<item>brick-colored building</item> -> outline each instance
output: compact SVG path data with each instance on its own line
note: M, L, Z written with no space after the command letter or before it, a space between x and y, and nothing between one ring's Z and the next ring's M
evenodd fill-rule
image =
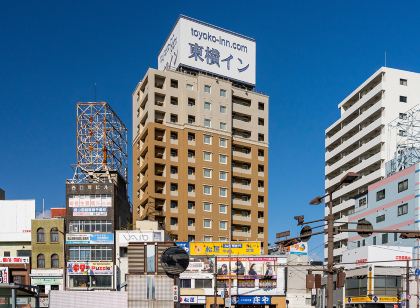
M48 294L49 290L60 290L64 289L64 266L65 262L64 245L65 240L64 235L64 218L47 218L45 219L36 219L32 220L32 254L31 263L32 267L31 274L31 284L39 286L40 290L40 293Z

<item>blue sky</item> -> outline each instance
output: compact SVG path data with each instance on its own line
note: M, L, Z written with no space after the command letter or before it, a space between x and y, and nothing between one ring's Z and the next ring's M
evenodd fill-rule
M324 129L338 118L337 103L362 81L384 64L384 52L387 51L387 66L420 72L420 3L415 1L215 1L41 1L4 1L0 8L0 130L0 187L4 188L9 199L36 198L38 210L44 197L47 207L65 206L65 179L72 176L71 164L75 163L75 102L94 100L94 83L97 83L97 99L109 101L131 131L131 93L147 68L157 66L157 54L179 14L184 14L255 38L257 43L257 89L270 95L269 231L271 240L276 232L288 229L298 232L292 217L300 213L313 220L323 215L323 207L309 207L308 200L323 191ZM314 255L322 256L322 237L310 241Z

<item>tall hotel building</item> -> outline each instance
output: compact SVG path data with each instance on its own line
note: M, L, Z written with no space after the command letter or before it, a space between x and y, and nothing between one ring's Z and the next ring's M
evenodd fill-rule
M206 241L249 240L261 241L266 246L267 242L268 160L268 96L255 92L255 40L185 17L181 15L158 58L159 69L149 69L133 93L133 221L145 219L158 220L176 241ZM219 43L214 43L215 39L226 42L223 46Z
M348 227L348 215L352 214L359 204L355 204L355 197L367 192L369 185L382 179L386 176L385 163L395 156L397 137L405 132L390 130L389 123L406 118L406 112L420 103L420 74L386 67L382 67L359 86L338 105L340 112L340 118L325 130L325 192L331 191L347 172L353 171L359 173L360 177L353 183L343 186L333 193L333 213L336 220L335 226ZM347 248L349 233L340 233L334 236L334 262L340 262L342 254ZM328 210L326 206L324 215L328 215ZM356 225L349 225L350 229Z

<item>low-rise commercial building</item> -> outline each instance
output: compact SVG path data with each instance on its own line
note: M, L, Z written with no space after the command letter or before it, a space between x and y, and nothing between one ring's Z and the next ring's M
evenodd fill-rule
M64 270L65 266L64 243L64 218L45 218L43 219L36 219L32 220L32 258L31 262L32 266L31 275L31 284L38 286L40 295L46 299L39 300L41 307L48 307L48 294L50 290L64 290Z

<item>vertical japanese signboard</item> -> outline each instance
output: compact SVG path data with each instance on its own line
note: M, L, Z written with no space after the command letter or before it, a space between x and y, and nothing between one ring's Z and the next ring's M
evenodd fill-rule
M167 39L158 56L158 69L162 70L166 68L175 69L181 66L189 67L208 72L252 85L255 85L256 63L256 44L254 39L201 22L185 16L181 16Z
M9 283L9 276L8 267L0 267L0 284L5 284Z

